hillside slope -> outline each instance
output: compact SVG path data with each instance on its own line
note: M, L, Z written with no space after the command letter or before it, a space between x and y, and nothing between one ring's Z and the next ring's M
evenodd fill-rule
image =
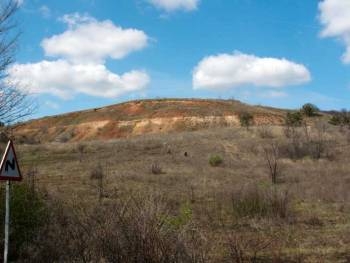
M214 100L192 99L160 99L158 100L137 100L109 106L43 118L26 122L14 127L14 134L16 137L43 142L57 141L61 142L119 138L151 133L165 133L177 131L183 131L196 130L214 127L236 126L239 125L239 114L243 112L248 112L254 115L254 124L281 124L285 111L271 108L256 106L252 106L233 100Z

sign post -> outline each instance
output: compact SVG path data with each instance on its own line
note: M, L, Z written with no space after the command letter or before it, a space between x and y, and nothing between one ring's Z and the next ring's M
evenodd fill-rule
M5 226L4 245L4 263L7 263L8 253L9 235L9 221L10 207L9 203L10 195L10 182L8 179L6 182L6 197L5 204L6 208L5 219Z
M10 212L10 181L21 181L22 179L21 173L19 168L15 151L14 146L12 140L9 140L4 154L0 166L0 180L6 180L5 209L6 209L5 214L5 220L4 251L4 258L3 263L7 263L8 256L9 240L9 234Z

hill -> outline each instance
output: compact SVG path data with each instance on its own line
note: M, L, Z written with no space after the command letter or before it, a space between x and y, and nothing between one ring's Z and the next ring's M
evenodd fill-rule
M349 262L350 248L350 196L348 192L350 185L350 125L333 125L329 123L331 113L322 112L312 117L303 117L308 125L294 126L280 125L288 111L258 106L251 106L232 100L168 100L133 101L110 106L29 121L15 127L16 149L24 180L22 184L13 184L13 194L19 205L11 206L14 224L27 227L13 227L12 237L22 236L28 241L15 248L21 262L224 262ZM43 206L39 227L29 235L27 222L36 207L33 196L37 192ZM239 115L245 112L253 114L255 125L248 129L240 127ZM19 143L19 137L41 141L37 144ZM30 195L19 195L25 186ZM27 220L16 220L19 215Z
M177 99L159 99L157 100L137 100L109 106L70 113L33 120L15 126L14 133L17 137L28 138L31 140L43 142L73 142L100 139L108 139L130 137L138 135L153 133L167 133L177 131L188 131L214 127L239 126L239 115L244 112L248 112L253 115L255 124L281 124L286 111L266 107L252 106L233 100Z

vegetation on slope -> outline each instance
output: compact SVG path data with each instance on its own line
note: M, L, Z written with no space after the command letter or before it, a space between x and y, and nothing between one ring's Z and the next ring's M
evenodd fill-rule
M78 143L59 143L35 145L22 145L18 150L25 173L36 168L36 188L45 190L51 213L48 221L37 241L26 248L34 262L47 261L48 257L57 262L68 261L85 262L103 260L110 262L300 262L344 262L348 259L350 243L350 213L348 189L350 172L349 159L350 130L329 124L325 118L317 117L311 125L263 126L253 126L248 130L240 126L192 132L140 136L136 138ZM214 154L224 160L217 166L212 166L209 161ZM161 172L154 172L155 163ZM137 255L137 259L131 259L129 255Z

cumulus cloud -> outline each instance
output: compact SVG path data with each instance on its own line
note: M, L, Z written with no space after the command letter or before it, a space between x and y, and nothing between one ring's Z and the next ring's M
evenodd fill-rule
M15 83L21 89L34 93L46 93L58 96L65 99L70 98L76 94L80 93L94 96L110 98L118 96L125 93L142 90L150 81L149 76L144 72L135 70L119 75L109 71L103 64L78 64L63 60L51 61L45 60L37 63L16 64L10 68L9 73L8 82Z
M343 55L342 59L344 63L350 63L350 9L350 0L325 0L319 3L319 19L321 23L324 27L321 33L321 37L335 37L343 41L346 47L346 51Z
M160 9L162 9L168 12L170 12L180 10L191 11L197 9L198 3L199 5L199 0L147 0L156 7Z
M64 58L71 61L84 62L94 62L99 63L103 62L106 58L119 59L123 58L132 52L143 49L147 45L148 37L143 31L131 28L127 29L114 25L112 21L108 20L103 21L99 21L87 15L76 14L64 15L61 20L68 24L69 28L63 33L44 39L41 43L46 55L47 56Z
M123 29L115 25L109 20L100 22L88 15L82 15L78 13L62 16L61 20L68 25L68 29L64 33L44 39L41 44L47 56L54 56L59 58L53 61L45 60L35 63L19 64L15 64L9 68L8 73L7 82L14 84L20 89L37 94L45 93L57 96L66 99L72 98L77 94L83 94L100 97L111 98L117 97L125 93L139 91L145 88L150 81L149 76L144 71L136 70L132 70L119 75L107 69L104 63L106 58L120 59L132 52L140 49L147 45L147 37L144 32L134 29Z
M235 52L232 54L222 54L206 57L200 61L193 71L193 87L196 89L216 89L233 88L248 85L268 87L279 87L302 84L308 82L311 78L310 73L306 67L302 65L285 59L281 59L266 57L258 57L256 56Z

